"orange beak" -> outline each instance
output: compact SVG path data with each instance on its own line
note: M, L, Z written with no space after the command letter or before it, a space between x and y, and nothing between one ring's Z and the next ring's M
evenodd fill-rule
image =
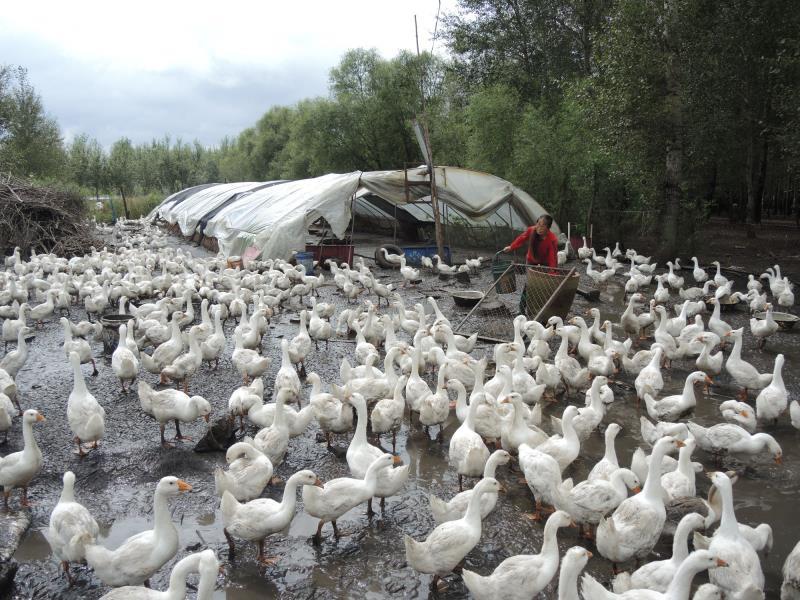
M204 420L208 423L210 419L210 415L208 414L207 414L203 416Z
M324 484L321 479L317 478L315 482L314 481L314 486L322 488L324 487Z
M716 563L718 567L727 567L728 565L728 564L725 560L721 559L717 559L717 561Z
M635 494L637 494L641 492L641 487L639 486L635 486L631 491Z
M45 417L41 414L37 414L36 419L37 422L42 422L46 421Z
M393 465L399 465L403 463L402 458L396 455L394 455L392 461L393 459Z
M776 455L774 459L775 463L779 465L782 465L782 455L778 454L780 455Z
M184 491L190 491L192 490L192 486L186 482L182 480L178 480L177 484L179 491L183 492Z
M740 412L741 416L746 417L744 418L749 418L750 414L749 411L745 410L744 410Z
M586 551L588 558L592 558L593 556L593 555L590 551L586 550Z
M705 383L710 386L713 382L711 378L708 376L706 376L705 379Z
M685 446L685 444L683 441L676 439L676 446L679 448L681 448Z

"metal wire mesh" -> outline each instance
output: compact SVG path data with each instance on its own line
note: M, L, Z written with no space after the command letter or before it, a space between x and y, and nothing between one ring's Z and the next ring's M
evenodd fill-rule
M473 309L455 328L456 332L471 334L477 332L480 338L495 341L510 341L514 339L513 317L522 313L529 319L536 319L543 323L553 315L565 317L571 307L580 279L574 268L553 268L514 263L509 265L493 282Z

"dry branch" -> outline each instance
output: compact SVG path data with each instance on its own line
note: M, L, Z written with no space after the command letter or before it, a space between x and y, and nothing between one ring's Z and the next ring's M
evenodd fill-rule
M79 195L73 192L35 186L3 174L0 178L0 255L9 254L16 245L27 255L32 251L50 253L65 257L87 254L90 246L102 244L95 236L94 226L88 220L85 201Z

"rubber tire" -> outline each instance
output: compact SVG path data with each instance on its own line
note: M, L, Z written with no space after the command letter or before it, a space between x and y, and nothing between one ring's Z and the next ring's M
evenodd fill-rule
M402 255L404 254L401 248L393 244L384 244L376 249L374 257L375 257L375 261L380 267L388 269L399 269L399 265L392 264L385 259L381 249L385 249L387 253L392 254Z

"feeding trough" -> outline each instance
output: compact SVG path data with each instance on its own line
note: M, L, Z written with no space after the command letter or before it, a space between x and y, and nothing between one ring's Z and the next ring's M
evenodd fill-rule
M721 312L728 312L734 310L740 302L737 295L737 297L732 299L731 295L720 297L718 300ZM714 308L713 300L715 296L708 296L705 300L709 312L713 312Z
M772 315L773 320L777 323L780 328L786 330L792 329L797 321L800 321L800 317L789 313L777 312L773 312ZM766 317L766 313L762 311L754 314L755 319L764 320Z
M103 327L101 337L103 344L103 350L105 355L111 355L117 347L119 340L119 325L126 324L130 320L134 318L130 315L122 314L107 314L100 317L100 322Z
M462 307L470 308L476 305L484 296L483 292L471 290L463 291L452 292L451 294L456 305Z

